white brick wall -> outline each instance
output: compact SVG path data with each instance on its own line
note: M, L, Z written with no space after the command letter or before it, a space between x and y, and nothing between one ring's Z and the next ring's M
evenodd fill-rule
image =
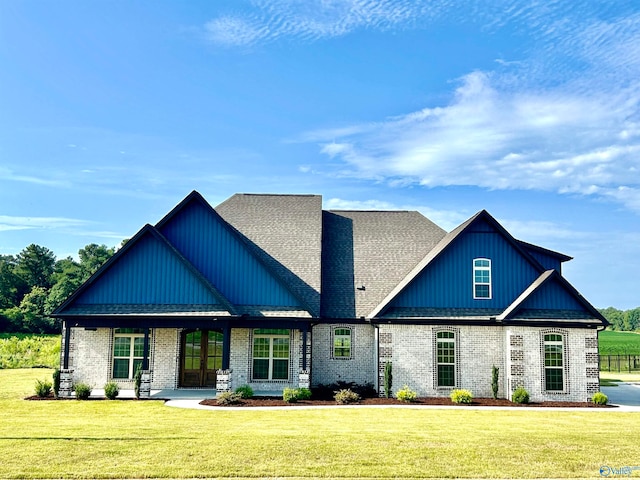
M313 327L312 356L312 386L323 384L328 385L338 381L353 382L362 385L369 383L375 385L375 329L372 325L335 324L331 325L321 324ZM335 328L351 328L352 334L352 355L350 359L332 359L332 350L333 346L331 332Z
M594 329L555 329L532 327L512 327L460 326L454 328L458 358L458 387L471 390L476 397L491 397L491 371L493 364L500 368L499 397L507 399L518 384L522 383L529 393L531 401L587 401L598 388L597 335ZM393 362L393 392L407 385L421 396L448 396L451 389L435 387L435 333L445 326L381 325L378 332L379 346L376 352L374 326L341 324L352 329L352 359L332 359L331 330L338 325L315 325L307 337L312 349L310 369L312 385L330 384L340 380L362 384L371 383L381 388L385 361ZM69 366L73 371L73 382L83 381L99 389L111 379L113 330L104 328L95 330L71 329ZM302 331L291 330L289 381L251 381L251 329L233 329L231 335L231 385L233 389L248 383L255 391L281 392L284 387L297 387L302 360ZM152 329L150 337L150 369L152 373L151 389L177 389L179 378L180 329ZM545 392L542 341L543 332L553 330L564 334L566 371L564 392ZM123 388L133 388L131 380L117 380ZM376 353L378 358L378 378L376 378Z

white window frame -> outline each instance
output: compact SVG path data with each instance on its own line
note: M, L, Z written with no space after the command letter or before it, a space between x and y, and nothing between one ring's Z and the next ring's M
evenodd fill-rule
M492 299L492 264L491 259L487 258L473 258L473 298L480 300L488 300ZM477 290L476 286L488 286L488 296L479 296ZM478 281L477 276L479 272L486 273L488 277L488 281ZM488 265L477 265L477 262L486 262Z
M565 393L567 390L567 377L566 364L567 360L566 343L566 334L561 332L553 331L542 332L542 356L543 378L543 390L547 393ZM562 375L562 389L547 389L547 376L549 370L559 370ZM553 346L560 347L561 359L561 365L546 365L547 356L546 346ZM549 335L559 336L561 340L548 340L545 338Z
M458 384L458 368L457 355L458 351L457 332L450 330L437 330L435 333L435 363L436 367L435 374L435 384L437 389L448 389L455 388ZM453 362L440 362L438 353L439 352L441 343L453 343ZM451 366L453 370L453 385L440 385L439 365L447 366ZM438 336L443 333L454 335L451 337L446 337L442 338Z
M254 382L274 381L283 382L287 382L290 376L291 358L291 330L287 329L274 329L277 330L286 330L290 333L285 334L271 333L257 333L262 329L253 329L253 337L251 340L251 360L252 370L251 375ZM274 339L286 339L288 343L287 370L287 378L273 378L274 368L273 369L274 360L282 360L285 358L279 357L274 357ZM269 339L269 357L255 357L255 340L260 338L265 339ZM254 365L255 360L268 360L268 373L267 378L255 378Z
M114 329L113 339L113 345L111 350L112 360L111 377L117 380L132 380L135 374L134 367L136 360L144 361L144 351L142 356L135 356L135 347L136 339L142 338L144 342L144 333L139 333L119 332L123 329ZM116 338L130 338L129 349L129 354L125 356L116 356L115 352ZM128 360L128 377L114 377L114 368L116 360L124 360Z
M332 329L332 335L331 356L333 359L344 360L348 360L353 358L353 328L348 326L337 326ZM337 349L341 349L345 350L346 348L343 343L339 345L335 342L342 339L348 339L349 343L348 350L348 355L337 355L336 352ZM348 331L348 334L337 333L341 331Z

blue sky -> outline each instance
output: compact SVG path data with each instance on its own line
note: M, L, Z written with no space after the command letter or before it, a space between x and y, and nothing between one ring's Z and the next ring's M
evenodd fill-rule
M563 267L566 278L597 307L633 308L640 304L640 5L637 1L559 0L555 1L469 0L261 0L86 2L25 0L0 4L0 254L16 254L31 242L47 246L61 259L89 243L119 244L147 223L155 223L194 188L215 205L236 192L323 194L325 208L376 209L417 209L449 231L481 209L486 209L516 237L575 257Z

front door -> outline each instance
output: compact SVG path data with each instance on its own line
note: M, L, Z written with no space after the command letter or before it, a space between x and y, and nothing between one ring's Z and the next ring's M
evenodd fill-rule
M181 366L180 387L208 387L215 388L216 384L216 371L222 368L223 336L222 332L210 330L184 331L181 338Z

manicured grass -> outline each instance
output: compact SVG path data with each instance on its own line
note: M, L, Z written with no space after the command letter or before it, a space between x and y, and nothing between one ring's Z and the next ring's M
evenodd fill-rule
M622 372L615 372L601 371L600 374L601 386L603 381L610 383L625 382L640 382L640 372L634 372L630 373ZM605 386L612 386L610 385L603 385Z
M21 334L0 334L0 369L13 368L50 367L54 368L59 365L61 340L60 335Z
M167 407L158 401L26 401L21 398L32 393L35 379L50 378L51 369L0 370L0 478L140 478L249 477L337 478L380 477L403 478L445 477L480 478L598 477L600 465L622 466L638 464L637 441L640 436L640 415L604 409L553 411L543 409L508 411L418 408L402 409L339 408L310 410L250 411L239 409L224 411L187 410Z
M613 355L620 354L640 354L640 332L625 332L605 330L599 333L598 337L599 341L599 354L609 354Z

